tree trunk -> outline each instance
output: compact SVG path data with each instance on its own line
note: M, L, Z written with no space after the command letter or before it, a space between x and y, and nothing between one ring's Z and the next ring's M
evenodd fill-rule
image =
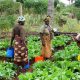
M54 17L54 0L48 0L48 6L47 15L51 16L50 26L51 25L52 26L53 25Z
M22 3L20 3L19 14L21 17L22 15Z
M22 16L22 3L20 1L19 13L20 16ZM13 0L13 2L16 2L16 0Z

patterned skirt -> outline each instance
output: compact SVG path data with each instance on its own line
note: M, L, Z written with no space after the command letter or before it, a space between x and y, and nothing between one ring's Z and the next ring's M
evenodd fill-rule
M41 53L44 58L50 58L52 55L51 44L50 35L45 35L45 33L42 37L44 41L45 45L44 47L42 44L42 49Z
M26 45L24 41L22 41L21 37L20 37L16 35L14 43L14 63L19 66L23 66L27 64L28 62L28 53L27 55L28 52L28 48L27 50Z

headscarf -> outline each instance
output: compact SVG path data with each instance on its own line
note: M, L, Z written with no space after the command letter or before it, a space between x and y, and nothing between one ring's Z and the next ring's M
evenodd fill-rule
M48 16L43 20L45 21L43 22L50 21L50 18L52 17Z

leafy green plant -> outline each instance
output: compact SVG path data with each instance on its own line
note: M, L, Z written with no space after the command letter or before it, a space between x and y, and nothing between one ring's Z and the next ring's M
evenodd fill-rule
M28 37L28 56L30 60L32 58L40 55L41 47L41 43L39 39L40 38L35 36L32 36Z
M60 59L65 60L77 60L77 57L79 53L80 52L79 47L78 47L76 42L72 42L72 43L64 48L64 50L61 50L57 52L55 52L54 57L55 55L55 60L62 60Z
M66 80L64 79L69 80L75 80L77 77L77 80L79 80L80 78L79 79L80 74L74 73L74 66L75 66L79 67L80 63L78 62L74 62L64 61L52 62L48 60L43 62L42 61L40 62L35 63L33 66L34 71L31 73L29 72L24 75L25 74L22 74L18 76L19 78L19 80L28 80L26 79L31 80Z
M9 44L9 40L7 39L4 39L0 40L0 49L2 48L6 48L4 49L8 48Z
M53 38L52 43L53 47L64 46L66 46L66 42L67 44L71 39L71 37L63 35L58 36L54 37L54 40Z
M1 50L0 52L0 56L6 56L6 51Z
M14 74L17 74L15 73L16 69L16 66L12 63L4 62L0 62L0 80L2 78L3 79L4 78L6 80L12 80L10 79L14 77Z

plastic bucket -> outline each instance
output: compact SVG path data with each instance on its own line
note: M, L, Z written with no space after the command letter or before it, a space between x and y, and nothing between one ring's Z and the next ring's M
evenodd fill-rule
M28 65L27 63L24 67L24 69L28 69L30 66L30 64L28 60Z
M44 57L40 56L36 56L38 57L35 57L35 62L42 61L44 61Z
M7 49L6 54L7 57L12 58L14 57L14 49L15 48L11 47Z

